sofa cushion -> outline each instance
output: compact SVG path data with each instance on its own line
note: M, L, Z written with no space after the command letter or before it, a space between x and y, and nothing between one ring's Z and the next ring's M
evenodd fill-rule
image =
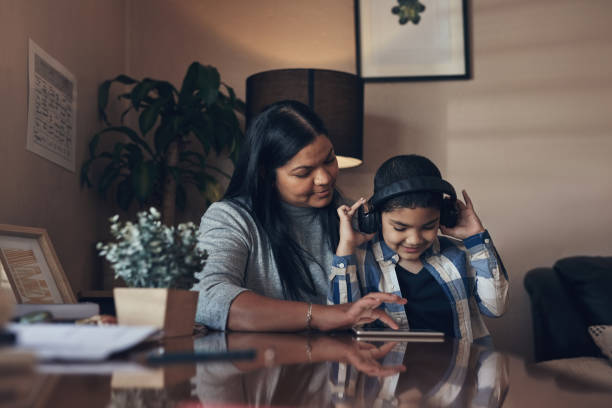
M597 325L599 326L589 326L589 332L592 338L595 343L599 348L604 355L612 362L612 326Z
M533 326L535 360L539 361L582 356L601 356L600 352L589 335L584 317L580 313L561 280L558 273L551 268L538 268L528 271L524 279L524 285L530 297Z
M556 261L554 267L574 303L581 313L588 325L612 325L612 257L571 257Z

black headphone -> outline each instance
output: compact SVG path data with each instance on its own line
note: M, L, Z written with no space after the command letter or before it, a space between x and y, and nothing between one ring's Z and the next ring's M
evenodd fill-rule
M457 223L459 212L456 204L457 200L456 193L452 185L439 177L431 176L423 176L406 178L390 184L382 188L373 195L368 202L369 209L367 213L363 211L363 205L358 208L358 223L360 232L371 233L377 232L381 223L380 214L379 210L383 203L395 197L406 193L419 192L440 192L449 196L443 198L441 207L440 224L449 228L454 227Z

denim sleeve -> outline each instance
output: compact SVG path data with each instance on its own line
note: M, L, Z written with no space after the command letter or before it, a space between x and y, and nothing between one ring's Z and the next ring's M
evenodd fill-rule
M356 260L355 255L341 256L334 255L331 271L329 278L328 295L327 303L331 305L336 304L350 303L360 298L361 294L357 277Z
M466 238L463 242L470 254L469 261L475 272L475 293L480 311L485 315L491 317L498 317L504 314L507 307L508 291L509 286L507 273L503 264L494 246L488 231Z

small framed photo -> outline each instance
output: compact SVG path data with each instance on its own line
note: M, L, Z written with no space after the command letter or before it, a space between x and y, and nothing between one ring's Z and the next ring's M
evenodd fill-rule
M355 20L357 53L357 72L365 81L374 82L471 79L469 53L469 38L467 4L467 0L413 0L355 0Z
M51 304L76 303L76 299L59 261L47 232L43 229L0 224L0 289L7 289L13 295L15 303L26 304Z

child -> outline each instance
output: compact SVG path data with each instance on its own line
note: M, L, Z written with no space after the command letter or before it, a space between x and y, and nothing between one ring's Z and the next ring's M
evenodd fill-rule
M507 302L508 281L507 274L488 233L484 228L475 212L469 196L463 191L465 203L458 199L452 186L442 179L439 169L429 159L416 155L403 155L391 158L381 165L375 176L373 197L368 201L368 213L361 208L366 202L363 198L350 207L345 205L338 208L340 220L340 241L334 258L330 280L328 303L335 304L352 302L371 292L384 292L399 295L407 299L406 305L385 303L381 307L403 328L435 330L450 336L492 346L492 341L480 313L490 317L499 317L504 313ZM359 233L352 228L352 217L358 211ZM438 236L438 228L446 236Z

